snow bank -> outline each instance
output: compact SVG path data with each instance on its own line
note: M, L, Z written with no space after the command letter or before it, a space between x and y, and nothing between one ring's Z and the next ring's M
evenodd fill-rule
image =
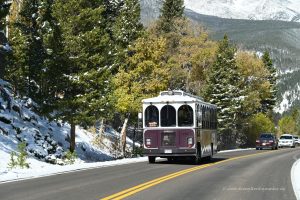
M121 163L134 162L137 160L121 160L113 161L121 154L119 144L120 134L109 126L104 125L104 133L100 136L95 128L88 131L76 125L76 144L75 149L77 156L75 165L60 166L52 164L57 164L61 165L66 164L64 160L70 144L70 125L59 121L50 121L46 118L39 115L35 112L38 108L37 104L27 97L20 97L13 95L12 89L10 84L0 79L0 181L49 175L50 174L87 168L120 164ZM22 142L26 143L26 151L28 154L28 162L31 169L9 169L10 157L12 152L19 154L18 149L18 145ZM132 141L127 137L127 150L132 150ZM101 163L98 161L112 161ZM98 143L95 142L98 138Z
M293 187L295 194L297 200L300 200L300 159L298 159L293 165L291 172L291 178Z
M10 170L8 169L0 170L0 184L3 183L23 180L26 179L31 179L41 177L49 176L59 174L68 173L76 171L97 168L113 166L147 161L147 157L142 157L138 158L132 158L116 160L112 161L87 163L81 160L77 160L75 164L71 165L67 165L63 166L50 164L36 160L37 159L30 158L26 161L30 163L30 169L18 169L20 168ZM0 162L2 168L3 162L1 161L9 159L9 154L8 154L0 150Z

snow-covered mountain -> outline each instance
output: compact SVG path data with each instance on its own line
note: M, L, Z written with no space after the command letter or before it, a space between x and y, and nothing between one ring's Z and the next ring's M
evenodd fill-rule
M283 113L296 106L300 106L300 90L299 86L300 72L300 14L300 0L254 0L250 1L244 0L185 0L185 14L189 19L206 27L209 32L212 39L217 40L222 39L225 33L229 36L230 40L241 48L247 50L259 52L269 51L276 67L277 67L280 80L278 84L279 89L278 96L278 105L275 112ZM141 13L142 21L146 26L150 24L158 18L160 9L164 0L141 0ZM269 19L267 20L253 20L255 19Z
M185 0L185 7L198 13L207 15L216 16L224 18L240 19L263 20L276 20L289 21L300 22L300 0L237 0Z
M141 12L141 20L143 23L148 25L149 24L155 19L159 16L160 12L160 8L163 2L163 0L140 0Z

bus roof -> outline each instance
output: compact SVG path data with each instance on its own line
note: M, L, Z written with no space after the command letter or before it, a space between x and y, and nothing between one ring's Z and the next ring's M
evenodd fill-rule
M179 103L183 102L190 103L200 102L207 105L214 106L215 108L215 105L205 102L204 102L203 98L187 93L180 90L176 90L172 91L162 91L159 96L142 100L142 101L144 104L153 103Z

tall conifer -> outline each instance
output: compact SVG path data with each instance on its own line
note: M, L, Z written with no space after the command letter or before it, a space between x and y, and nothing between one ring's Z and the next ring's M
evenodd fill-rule
M223 40L219 44L219 48L217 52L217 57L215 62L212 67L209 75L208 84L207 88L205 92L206 98L213 104L217 105L218 109L218 122L219 138L222 142L225 147L233 146L235 142L236 138L236 129L237 117L238 111L240 107L240 101L239 99L240 93L238 85L240 75L239 75L235 61L235 57L236 49L230 44L226 35L225 35Z
M179 19L184 18L184 0L165 0L162 7L161 12L161 14L159 18L159 26L160 30L164 33L168 33L172 31L174 27L175 21Z
M270 93L269 98L264 99L261 103L262 103L262 112L267 113L271 111L273 111L272 110L276 104L277 98L277 90L278 92L277 85L277 78L276 69L274 66L271 58L269 52L265 51L263 55L262 60L266 68L269 72L268 80L270 84Z
M4 74L7 63L7 53L11 51L10 47L8 45L7 39L5 36L6 16L8 15L10 4L8 4L6 0L0 0L0 78L4 78Z
M128 49L129 45L133 43L137 38L141 36L143 29L143 27L140 21L140 4L139 0L115 0L111 1L105 0L103 1L105 10L104 9L103 15L106 22L106 28L107 32L110 36L111 42L109 47L111 52L112 70L113 73L116 73L118 69L125 61L126 54L128 53Z
M94 0L84 0L80 1L74 0L67 1L57 0L55 4L55 15L59 20L63 31L64 51L68 58L67 64L68 68L66 75L69 79L61 101L61 117L71 124L71 143L70 150L73 151L75 146L75 124L82 124L87 125L93 122L101 116L106 116L109 110L107 103L107 95L110 90L109 86L111 62L111 51L110 47L111 43L110 37L106 30L106 22L103 16L105 9L102 1Z
M43 64L46 53L45 49L43 45L43 37L40 32L39 11L39 0L35 0L31 1L25 0L21 3L19 15L11 21L12 26L10 30L10 41L14 50L13 53L12 63L8 70L7 77L20 92L31 97L37 101L38 101L41 81L41 76L43 68Z

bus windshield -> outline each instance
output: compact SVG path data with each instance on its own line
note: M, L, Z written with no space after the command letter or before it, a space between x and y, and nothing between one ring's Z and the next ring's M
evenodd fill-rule
M170 105L168 105L164 106L161 110L161 126L164 127L175 127L176 125L176 111L174 107Z

